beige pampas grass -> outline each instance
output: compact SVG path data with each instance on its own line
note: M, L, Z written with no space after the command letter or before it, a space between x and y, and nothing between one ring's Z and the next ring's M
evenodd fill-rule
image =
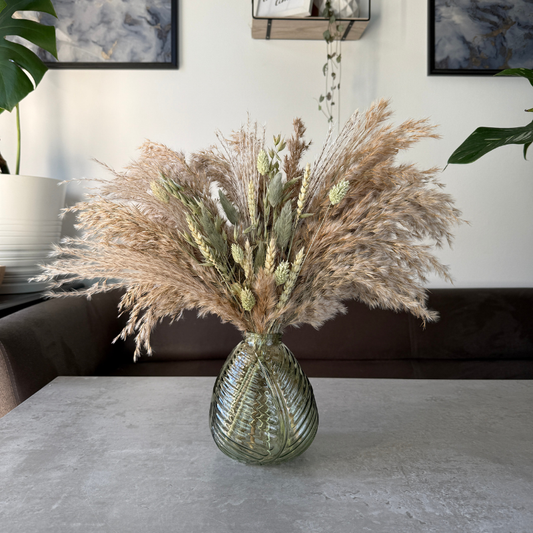
M88 295L117 288L126 289L119 310L130 314L121 336L136 335L136 358L144 351L151 353L149 338L151 330L162 317L179 319L184 309L198 308L200 314L213 313L244 331L260 333L282 331L286 326L307 323L317 327L345 309L342 302L354 298L371 306L410 312L424 321L437 319L436 313L427 309L424 285L430 272L449 280L448 269L433 256L431 246L452 242L452 227L460 221L460 212L454 207L452 198L443 192L437 169L424 170L394 161L398 152L425 138L437 137L428 122L409 120L397 126L387 123L390 113L386 100L374 103L366 113L355 113L336 139L328 139L315 162L304 171L301 159L310 145L303 140L305 128L299 119L294 120L294 135L285 141L277 135L274 150L265 145L264 135L249 123L227 139L219 135L220 146L186 156L149 141L142 147L140 157L123 172L112 171L113 179L101 181L98 188L85 201L68 210L76 213L82 237L64 240L55 250L56 258L38 279L52 281L54 289L72 280L94 279L95 283L82 292Z

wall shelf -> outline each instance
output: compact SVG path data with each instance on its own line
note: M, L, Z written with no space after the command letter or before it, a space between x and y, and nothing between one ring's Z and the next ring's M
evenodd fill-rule
M256 17L254 14L253 0L252 1L252 38L257 39L310 40L324 40L323 34L328 27L328 20L322 17L288 18L276 18ZM364 32L369 23L371 16L371 0L368 0L368 16L363 18L343 19L336 19L341 23L344 28L344 33L339 40L359 40Z

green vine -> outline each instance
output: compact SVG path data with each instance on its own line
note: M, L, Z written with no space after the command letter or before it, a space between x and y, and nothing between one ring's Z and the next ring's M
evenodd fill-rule
M337 22L337 18L331 4L331 0L328 0L321 15L328 20L328 27L323 34L324 39L327 45L327 60L322 69L323 74L325 78L325 94L321 94L318 100L318 108L325 116L330 124L333 122L334 111L337 110L337 122L339 122L340 116L340 86L342 69L341 68L341 37L344 30L343 26Z

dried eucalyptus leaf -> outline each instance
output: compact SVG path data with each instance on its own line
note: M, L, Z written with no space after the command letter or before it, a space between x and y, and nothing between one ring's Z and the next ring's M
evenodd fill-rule
M283 251L287 246L291 236L292 232L292 224L293 216L291 202L286 202L281 211L280 215L277 220L274 226L274 231L277 241L279 248Z
M270 182L268 186L267 192L268 200L271 206L275 208L281 201L283 193L283 189L282 174L278 173Z
M220 189L219 191L219 196L221 204L226 215L230 223L235 226L238 222L239 218L239 214L237 210Z
M300 181L301 178L299 177L289 180L284 186L284 192L295 184Z

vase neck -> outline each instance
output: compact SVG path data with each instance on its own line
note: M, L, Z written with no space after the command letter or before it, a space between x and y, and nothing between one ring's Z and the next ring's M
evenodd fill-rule
M261 334L250 332L246 332L244 335L244 341L251 345L256 345L260 344L269 346L279 344L281 343L282 333L275 333Z

